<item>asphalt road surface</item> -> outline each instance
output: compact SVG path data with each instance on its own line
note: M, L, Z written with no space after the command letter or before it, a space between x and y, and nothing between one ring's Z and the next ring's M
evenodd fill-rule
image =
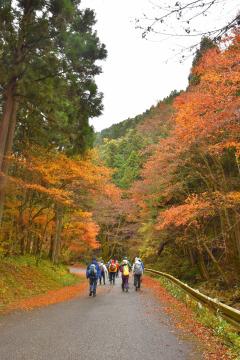
M0 317L0 360L7 360L104 360L112 359L127 360L202 360L200 348L194 340L185 338L179 331L173 328L167 316L161 309L161 304L156 301L149 291L143 288L141 292L135 292L131 285L129 293L122 293L119 279L115 286L105 285L98 288L97 298L93 298L86 295L72 300L27 312L17 312Z

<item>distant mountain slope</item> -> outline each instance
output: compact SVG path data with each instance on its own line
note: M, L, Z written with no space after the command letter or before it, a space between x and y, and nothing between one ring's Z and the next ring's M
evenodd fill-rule
M155 107L153 106L143 114L139 115L132 119L128 119L118 124L115 124L99 133L96 144L99 150L100 156L107 166L114 169L113 178L113 182L122 189L129 189L134 181L139 180L140 171L144 165L145 162L153 150L152 145L156 144L160 138L168 136L171 126L172 115L174 110L172 105L173 99L177 96L178 92L174 91L168 97L158 103Z
M116 139L126 135L127 132L132 129L135 129L137 125L143 121L149 114L151 112L151 108L150 110L146 110L144 113L133 118L130 118L120 122L121 123L114 124L108 128L105 129L98 133L97 132L96 139L96 145L101 145L104 138L112 139Z
M170 93L170 95L161 101L156 105L147 110L143 113L133 118L129 118L116 124L114 124L108 128L107 128L96 134L96 139L95 144L98 145L102 144L104 138L113 139L117 139L126 135L127 132L132 129L141 128L141 124L146 123L154 118L159 117L159 110L162 104L172 104L173 99L180 93L175 90ZM154 128L154 124L153 125Z

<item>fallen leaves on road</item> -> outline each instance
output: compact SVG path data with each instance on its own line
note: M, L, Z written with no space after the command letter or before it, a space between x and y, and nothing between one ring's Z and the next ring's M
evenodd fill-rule
M166 289L160 284L158 280L146 276L144 279L144 283L145 287L149 288L162 303L164 312L168 314L173 321L176 328L182 331L187 334L194 334L201 342L205 350L204 351L203 358L207 360L232 360L227 348L212 334L211 330L205 327L197 321L192 310L168 293Z
M67 286L63 288L56 290L52 290L45 294L22 300L14 303L9 306L6 311L7 312L18 309L26 310L30 310L37 307L41 307L65 301L81 295L87 290L88 285L87 281L82 281L81 283L71 286Z

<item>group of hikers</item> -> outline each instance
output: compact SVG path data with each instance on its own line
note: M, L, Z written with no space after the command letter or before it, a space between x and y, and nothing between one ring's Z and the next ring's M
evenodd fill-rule
M105 286L107 278L109 280L110 284L115 285L115 279L119 277L119 273L121 273L122 281L121 287L123 292L125 291L128 292L129 286L129 277L131 270L134 277L134 286L136 291L140 290L142 276L144 271L144 265L141 259L138 257L135 258L133 265L130 262L125 256L120 264L116 258L109 260L106 265L103 260L99 261L95 258L93 258L91 263L88 266L86 270L86 276L89 280L89 296L96 296L97 285L99 280L100 285L103 283Z

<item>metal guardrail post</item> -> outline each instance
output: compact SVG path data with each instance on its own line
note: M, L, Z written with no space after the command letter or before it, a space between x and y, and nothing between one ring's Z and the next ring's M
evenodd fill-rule
M162 276L168 279L180 287L188 294L194 298L196 300L202 304L208 307L208 308L221 316L231 323L236 329L240 330L240 311L222 303L219 301L211 298L203 294L197 290L192 288L171 275L166 273L151 269L146 268L145 271L158 275Z

